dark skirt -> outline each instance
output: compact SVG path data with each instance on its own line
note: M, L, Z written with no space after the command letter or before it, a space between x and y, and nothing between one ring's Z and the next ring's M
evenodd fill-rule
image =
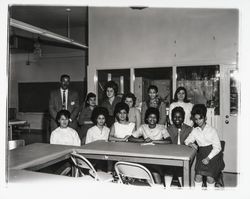
M210 146L200 147L199 147L196 158L197 158L196 161L195 170L196 174L198 174L204 176L209 176L215 178L217 177L220 172L224 169L225 165L223 159L223 155L222 151L221 151L208 162L210 163L206 165L202 163L202 160L208 156L212 149L212 145L208 145Z

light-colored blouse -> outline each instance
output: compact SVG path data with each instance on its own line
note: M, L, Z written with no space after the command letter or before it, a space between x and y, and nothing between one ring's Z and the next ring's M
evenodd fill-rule
M50 140L50 144L68 145L79 146L81 145L81 142L77 132L74 129L69 127L65 128L64 128L59 127L55 129L51 134Z
M136 138L138 138L142 136L144 139L149 138L152 140L156 141L157 140L162 140L170 136L168 132L164 126L165 125L156 124L156 127L151 129L152 128L149 128L148 124L144 124L140 126L137 131L133 132L132 135Z
M196 141L199 146L207 146L212 145L213 148L211 152L209 153L208 158L211 159L221 151L221 145L220 140L218 136L217 130L208 124L206 124L203 130L199 127L194 128L184 142L187 146L189 143L193 143Z
M98 140L103 140L107 141L109 136L110 129L108 127L104 126L102 130L95 125L96 126L94 126L89 129L88 129L85 143L87 144Z
M114 137L119 138L123 138L127 136L128 134L129 136L132 135L132 133L135 127L135 123L129 122L131 123L126 124L122 124L118 122L115 122L114 125L114 131L115 129Z

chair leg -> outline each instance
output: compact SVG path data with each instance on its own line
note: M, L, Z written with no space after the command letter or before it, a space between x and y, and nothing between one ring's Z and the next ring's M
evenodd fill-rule
M173 176L169 175L164 174L166 175L164 175L164 180L165 186L166 188L170 188Z
M220 172L217 178L215 183L215 187L224 187L223 173L221 172Z
M203 176L202 179L202 187L207 187L207 180L206 176Z

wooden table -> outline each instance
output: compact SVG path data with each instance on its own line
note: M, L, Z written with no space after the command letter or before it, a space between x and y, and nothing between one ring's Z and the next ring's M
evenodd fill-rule
M191 166L195 156L196 152L195 150L189 147L181 145L164 144L148 145L142 145L138 143L118 142L111 142L98 141L79 147L72 146L54 145L39 143L29 145L9 151L8 165L9 169L21 169L38 170L56 163L62 160L69 158L70 154L74 151L83 154L86 158L117 161L128 161L140 163L144 163L160 165L170 165L183 167L183 176L184 186L191 186Z
M27 125L29 128L29 132L30 130L30 129L28 122L24 120L11 120L8 122L9 132L9 140L12 140L13 128L13 126L22 126Z
M11 169L25 169L29 168L29 170L38 170L46 167L56 163L62 160L69 158L71 153L73 152L75 147L73 146L56 145L41 143L37 143L33 144L27 145L24 147L20 147L9 151L8 164L8 168Z
M153 164L158 165L178 166L183 167L183 180L184 186L191 186L191 168L196 152L195 150L189 147L184 145L164 144L147 145L143 145L139 143L119 142L113 142L98 141L85 145L75 151L82 154L87 158L106 160L121 161L127 161L139 163Z

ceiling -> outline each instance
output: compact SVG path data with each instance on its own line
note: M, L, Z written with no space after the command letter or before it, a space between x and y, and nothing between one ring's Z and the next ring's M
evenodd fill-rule
M78 27L87 26L88 22L87 14L88 8L89 7L76 7L54 6L11 6L10 9L10 17L17 20L45 29L50 30L56 28L56 29L65 28L67 27L67 19L68 13L65 9L70 8L70 27Z
M12 6L9 8L10 18L44 29L61 35L67 37L68 23L68 15L69 17L69 28L73 34L70 35L70 38L81 42L86 43L85 39L76 37L76 33L79 35L86 35L86 32L88 24L88 7L76 7L54 6ZM42 45L62 47L70 48L74 48L78 49L78 47L48 38L41 35L39 36L30 32L25 31L18 28L11 27L10 32L10 36L18 37L18 45L13 45L14 39L10 40L11 42L11 48L13 53L17 53L29 50L32 51L34 47L34 43L37 42L37 38L39 37L39 43ZM80 27L80 29L73 30L78 27ZM82 33L82 34L78 31L86 31ZM70 11L65 10L70 8Z

